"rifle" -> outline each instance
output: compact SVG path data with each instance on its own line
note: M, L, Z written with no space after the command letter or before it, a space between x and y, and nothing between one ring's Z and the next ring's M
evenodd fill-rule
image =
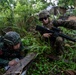
M27 69L29 65L32 61L37 55L37 53L31 53L27 55L27 56L20 60L18 64L9 68L4 75L21 75L24 69L25 71Z
M73 38L62 33L58 33L60 32L60 29L55 27L52 28L52 30L46 28L42 26L37 25L36 28L37 31L45 33L54 33L52 34L56 37L59 36L67 39L71 41L76 42L76 39L73 39Z

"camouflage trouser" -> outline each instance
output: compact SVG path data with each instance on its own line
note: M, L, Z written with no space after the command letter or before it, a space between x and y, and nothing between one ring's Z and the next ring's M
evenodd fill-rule
M62 37L57 37L55 42L56 48L56 54L62 54L64 51L64 42Z
M53 51L51 51L57 55L61 55L63 52L64 46L64 42L62 37L56 37L56 39L51 41L52 43L52 47Z

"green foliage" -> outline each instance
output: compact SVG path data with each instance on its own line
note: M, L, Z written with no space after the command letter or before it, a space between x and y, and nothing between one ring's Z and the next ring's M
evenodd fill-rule
M74 15L76 16L76 10L73 10Z
M44 52L45 51L50 50L50 45L48 44L49 45L45 45L45 42L42 43L39 38L37 38L30 33L28 32L27 36L25 36L22 40L25 46L27 46L28 49L32 52L36 52L40 54Z
M76 65L75 62L72 62L72 59L70 60L70 55L72 58L73 58L72 54L70 54L71 55L68 54L64 54L64 55L60 57L62 59L58 61L49 61L49 59L45 57L45 54L47 53L44 53L40 54L32 64L30 68L29 67L28 75L36 75L34 74L39 75L50 75L51 74L52 75L53 72L54 75L60 73L60 71L63 75L63 71L71 69L69 70L75 70L76 69ZM69 56L67 61L66 58L68 55L69 55ZM72 49L72 51L76 52L76 51ZM76 55L74 54L73 54L74 56ZM66 56L66 57L65 57L65 56Z
M68 0L59 0L58 5L60 6L67 7L73 5L75 6L76 2L76 1Z

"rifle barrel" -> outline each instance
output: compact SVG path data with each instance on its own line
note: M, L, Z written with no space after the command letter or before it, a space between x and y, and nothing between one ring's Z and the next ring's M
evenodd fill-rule
M47 29L47 28L37 25L36 28L37 31L42 31L44 33L56 33L57 35L67 39L72 41L75 42L76 42L76 39L74 39L71 37L65 34L57 32L57 31ZM57 28L56 27L56 29L57 29Z

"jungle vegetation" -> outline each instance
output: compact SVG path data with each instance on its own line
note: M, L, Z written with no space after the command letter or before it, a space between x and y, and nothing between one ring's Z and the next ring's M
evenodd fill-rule
M50 75L54 74L55 75L59 75L61 72L62 74L60 75L65 75L63 73L63 71L68 70L76 70L76 43L66 40L65 41L65 54L64 54L60 56L60 60L51 61L50 62L48 58L46 58L46 54L49 54L51 51L49 43L45 44L45 42L41 39L40 41L40 35L39 33L35 31L35 27L36 25L40 25L41 24L38 20L38 15L39 11L43 10L47 8L47 6L51 5L55 6L54 1L52 4L51 0L49 0L51 2L47 2L48 0L0 0L0 35L4 35L4 31L5 32L9 30L13 30L18 32L21 36L21 38L29 53L30 52L37 52L38 54L38 55L35 60L31 65L28 71L27 75ZM68 9L68 6L74 6L72 7L76 8L76 1L74 0L58 0L58 6L62 6L65 7L65 5ZM63 28L61 28L65 31L63 32L71 36L76 38L76 30L70 30ZM74 9L74 14L75 16L76 12ZM65 59L68 59L68 61L65 61ZM2 68L1 72L4 72ZM56 16L59 17L59 15ZM49 14L52 15L54 14Z

